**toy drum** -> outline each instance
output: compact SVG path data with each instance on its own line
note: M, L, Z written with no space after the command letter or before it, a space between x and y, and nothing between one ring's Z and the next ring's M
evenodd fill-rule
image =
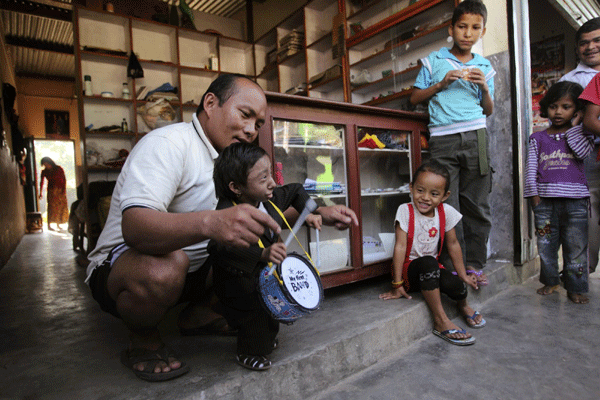
M282 285L274 274L269 275L270 268L267 266L260 272L258 284L262 302L271 316L277 321L290 324L299 318L318 309L323 296L323 290L320 278L313 266L303 256L293 253L287 256L281 264L276 267L276 271L281 280Z

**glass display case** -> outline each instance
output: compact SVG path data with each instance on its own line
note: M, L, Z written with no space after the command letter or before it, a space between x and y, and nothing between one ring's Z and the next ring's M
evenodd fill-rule
M394 238L394 223L396 211L399 205L408 201L409 185L411 178L410 136L412 132L406 131L359 127L357 133L361 190L362 242L363 264L366 265L391 258L393 254Z
M337 124L324 124L273 119L273 156L276 183L280 185L287 183L303 183L305 189L320 207L337 204L348 205L345 151L345 126ZM309 251L317 269L322 273L347 268L349 263L349 231L322 231L317 244L316 231L303 227L298 237L303 247ZM302 254L304 253L295 240L287 249Z
M303 254L305 250L310 255L321 274L323 287L328 288L381 275L390 272L394 240L394 220L398 205L409 201L408 186L413 172L420 162L420 136L426 129L427 117L422 114L267 92L268 107L266 121L259 131L259 143L271 155L275 180L278 184L301 183L319 206L345 205L352 209L358 217L359 225L346 230L339 230L325 225L317 236L316 230L303 227L297 235L298 241L291 239L288 251ZM290 231L283 231L282 238L286 242Z

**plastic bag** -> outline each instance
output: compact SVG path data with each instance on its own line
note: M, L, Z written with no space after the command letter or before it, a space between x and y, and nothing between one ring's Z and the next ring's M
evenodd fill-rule
M147 103L139 107L137 111L145 123L150 129L154 129L174 123L176 117L176 113L170 103L164 99L160 99L155 102Z

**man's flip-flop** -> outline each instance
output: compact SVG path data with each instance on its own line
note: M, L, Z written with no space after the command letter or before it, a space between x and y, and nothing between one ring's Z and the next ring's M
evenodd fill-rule
M235 336L238 334L238 330L231 329L228 324L225 318L216 318L216 319L205 325L199 327L191 328L180 328L180 334L183 336L200 336L207 335L230 336Z
M448 335L458 333L466 333L465 329L451 329L440 332L434 328L431 332L435 335L455 345L461 346L465 346L475 344L475 338L473 337L462 339L457 339L449 337Z
M154 369L158 363L162 361L168 364L168 358L176 358L173 351L163 344L159 349L153 350L137 348L130 350L126 349L121 352L121 362L135 373L137 377L144 380L157 382L173 379L183 375L189 371L189 367L182 361L181 366L168 372L163 372L155 373ZM134 365L140 363L146 363L145 367L143 371L139 371L133 368Z
M470 328L482 328L486 325L486 321L483 317L478 325L475 321L476 317L480 315L481 314L477 311L476 310L472 316L467 316L465 317L466 321Z

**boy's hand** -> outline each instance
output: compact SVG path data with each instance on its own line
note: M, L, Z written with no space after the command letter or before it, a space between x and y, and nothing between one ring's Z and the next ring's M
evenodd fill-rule
M450 70L446 75L443 80L439 83L440 87L440 90L443 90L449 86L450 84L459 79L462 78L463 74L461 70Z
M306 217L305 221L308 226L318 230L321 230L322 221L322 217L320 215L310 214Z
M478 68L471 68L468 73L465 79L466 80L470 82L472 82L480 86L481 90L485 93L489 90L486 79L485 78L485 74Z
M393 299L397 299L403 297L404 297L408 299L412 299L412 297L406 293L405 289L401 286L399 288L393 289L391 291L383 293L379 295L379 298L385 300Z
M271 262L275 264L279 264L283 262L287 255L285 243L278 242L262 250L261 261L267 262Z

